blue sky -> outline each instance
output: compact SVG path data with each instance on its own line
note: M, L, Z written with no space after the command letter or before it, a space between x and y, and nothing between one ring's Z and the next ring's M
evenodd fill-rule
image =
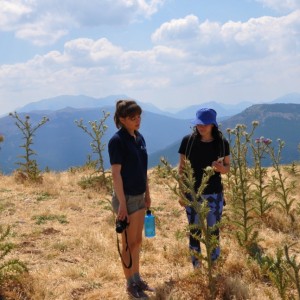
M98 98L116 94L125 94L142 102L149 102L161 108L172 107L183 107L209 101L215 101L232 104L244 101L261 102L270 101L283 95L300 91L300 0L113 0L0 0L0 94L1 114L9 112L28 103L60 95L77 95L82 94Z

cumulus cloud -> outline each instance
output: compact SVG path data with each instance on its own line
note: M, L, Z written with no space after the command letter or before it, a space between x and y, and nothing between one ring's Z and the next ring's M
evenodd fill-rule
M184 18L172 20L161 25L152 35L153 47L146 50L127 50L105 38L95 39L83 38L71 40L65 43L62 51L51 51L43 55L38 55L23 63L0 66L0 91L2 99L15 99L20 102L20 90L25 101L65 94L84 94L94 96L100 96L119 93L125 93L133 97L142 96L144 100L155 102L151 97L174 95L174 99L183 99L188 95L196 101L200 90L207 100L220 99L227 93L231 95L233 100L242 99L245 94L256 99L258 95L269 95L273 92L275 97L287 90L292 91L299 90L300 43L298 38L300 33L300 9L285 16L252 18L245 22L232 22L220 23L207 20L201 21L194 15L189 15ZM29 25L21 34L29 36L32 29ZM38 35L42 36L43 25L39 27ZM17 15L21 14L27 10L21 10ZM58 24L61 16L57 16ZM9 100L12 106L14 100Z
M1 0L0 11L0 26L1 30L14 30L20 20L21 19L25 16L31 13L31 8L21 1L11 0L13 1L7 0L3 0L2 2Z
M199 22L198 17L197 17L193 15L189 15L182 19L174 19L161 25L159 29L152 35L152 38L154 42L158 43L165 40L182 40L196 38L198 34L199 28Z
M300 18L300 10L296 10L288 15L281 17L263 17L250 19L246 22L236 22L230 21L223 24L215 22L211 22L207 20L201 23L199 19L193 15L189 15L183 19L173 20L163 24L153 33L152 38L153 43L166 46L174 47L190 53L193 57L197 56L197 62L203 64L216 64L229 63L230 61L256 59L265 57L271 55L278 55L287 52L299 50ZM188 31L190 34L183 34Z
M275 10L279 12L281 12L286 11L284 12L295 10L300 8L300 1L298 0L255 0L260 3L261 3L265 6Z
M170 81L166 72L166 65L163 61L163 56L173 55L179 57L180 51L173 50L162 47L158 47L153 50L145 51L125 51L120 47L116 46L106 39L103 38L98 40L86 39L77 39L65 43L63 51L52 51L44 55L38 55L26 62L12 65L4 65L0 66L0 93L4 96L9 94L11 99L22 90L22 95L31 98L39 97L44 98L45 93L50 93L50 95L68 94L95 94L100 93L107 94L116 93L117 88L122 91L130 89L138 90L146 87L154 89L164 86ZM158 58L158 61L156 56L160 56L160 62Z
M166 0L117 0L113 1L109 0L88 0L90 1L74 0L2 0L0 8L0 30L5 31L14 31L17 37L28 40L37 45L43 45L52 44L65 35L73 28L84 26L92 26L128 24L134 22L140 18L146 18L157 12L158 8Z
M100 39L95 41L91 39L83 38L66 42L64 49L64 57L66 57L68 61L71 61L72 65L77 66L91 67L91 66L95 67L100 65L107 66L114 64L118 62L120 56L122 55L123 51L120 47L115 46L105 38Z

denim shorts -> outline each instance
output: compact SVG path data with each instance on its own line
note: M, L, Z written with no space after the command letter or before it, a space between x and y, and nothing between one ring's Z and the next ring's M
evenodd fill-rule
M143 193L144 194L134 195L125 195L127 209L128 215L129 215L141 209L144 209L145 207L145 194ZM114 211L117 215L118 212L119 206L119 201L117 198L116 194L114 193L112 197L112 207Z

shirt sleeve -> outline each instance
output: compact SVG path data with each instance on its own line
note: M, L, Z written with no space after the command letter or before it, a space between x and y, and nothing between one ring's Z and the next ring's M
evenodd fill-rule
M185 136L182 140L179 148L178 153L181 154L185 155L186 153L187 143L189 136Z
M225 156L229 156L230 154L230 150L229 143L225 138L224 142L225 146Z
M116 164L123 164L124 154L123 144L120 137L118 135L114 135L110 140L108 146L108 147L110 162L111 165Z

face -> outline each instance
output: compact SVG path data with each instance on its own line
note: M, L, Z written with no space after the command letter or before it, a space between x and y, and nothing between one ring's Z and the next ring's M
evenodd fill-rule
M141 115L137 115L133 117L120 118L120 120L123 125L128 131L132 132L138 130L140 126L141 120Z
M206 136L211 134L212 133L212 129L214 125L213 124L210 124L206 125L198 125L196 126L198 131L199 132L201 136Z

